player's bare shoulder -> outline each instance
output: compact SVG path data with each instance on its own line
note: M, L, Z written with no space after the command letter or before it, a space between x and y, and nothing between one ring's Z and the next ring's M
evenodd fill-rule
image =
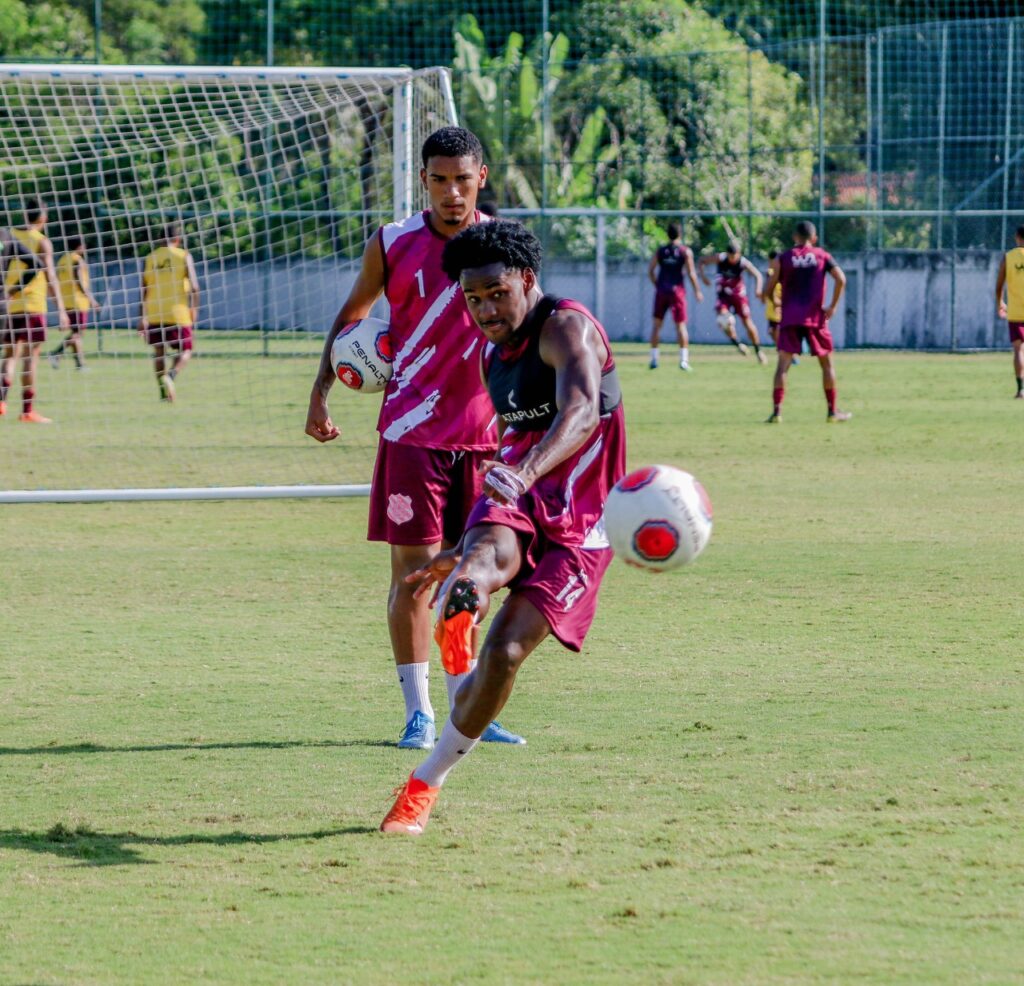
M595 322L583 312L575 308L558 308L546 319L540 331L539 348L542 360L550 365L556 365L568 359L592 355L602 364L608 357L606 344Z

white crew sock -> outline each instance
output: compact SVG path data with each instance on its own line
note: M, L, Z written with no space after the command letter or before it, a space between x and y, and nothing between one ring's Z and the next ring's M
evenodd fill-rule
M413 776L432 787L438 787L442 785L451 769L467 754L472 750L479 741L465 736L448 719L433 750L419 767L413 771Z
M461 683L465 680L476 665L476 660L471 662L469 671L459 674L452 674L445 671L445 680L449 704L449 710L454 708L456 695Z
M434 714L429 695L429 662L396 665L396 669L402 690L406 708L406 723L410 720L416 711L422 712L433 719Z
M688 363L688 347L680 347L680 363Z
M659 347L651 347L650 354L650 360L657 362L659 358Z

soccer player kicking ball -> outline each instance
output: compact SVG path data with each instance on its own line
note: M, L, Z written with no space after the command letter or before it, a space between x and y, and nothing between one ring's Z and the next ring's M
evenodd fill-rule
M1024 400L1024 225L1017 227L1015 236L1016 246L1005 254L998 271L996 289L997 316L1008 321L1009 336L1013 351L1014 370L1017 387L1015 399ZM1004 288L1007 296L1004 302Z
M319 442L329 442L340 434L331 418L326 399L336 377L329 357L334 340L343 327L368 315L382 292L390 304L390 338L394 353L393 376L385 391L377 426L380 438L370 496L369 539L390 545L391 583L387 609L391 643L406 709L405 728L397 744L402 748L431 749L435 741L434 713L428 690L431 625L429 602L417 596L405 576L423 567L440 549L458 542L467 515L483 487L479 464L493 455L497 440L494 412L476 368L485 340L471 318L460 287L441 268L441 254L449 239L483 218L476 206L478 192L487 183L482 146L475 135L459 127L444 127L429 136L422 147L421 183L429 195L431 208L380 228L367 242L360 272L327 337L310 397L305 432ZM450 702L471 665L471 658L444 660ZM486 730L485 741L522 745L526 740L493 722Z
M827 423L846 422L853 416L836 408L836 375L833 360L833 340L827 323L834 315L846 283L845 275L828 252L816 246L817 236L815 226L810 221L800 221L796 226L793 235L795 246L781 254L765 288L765 295L772 296L778 284L782 286L780 325L778 337L778 361L773 384L773 411L766 423L780 423L787 372L795 357L801 352L802 340L807 340L811 354L817 357L821 366L824 391L828 408ZM824 308L826 273L835 281L831 302Z
M711 264L716 264L716 312L718 325L741 354L746 355L749 349L737 338L735 326L736 315L742 320L759 363L764 364L768 359L761 350L759 335L753 321L743 278L744 272L749 274L755 279L755 295L761 296L763 284L760 272L742 253L742 245L739 240L730 239L727 252L702 256L698 262L701 277L706 285L712 284L704 269Z
M488 611L492 594L506 585L510 592L491 624L476 666L458 690L454 708L433 752L413 771L381 825L381 831L420 835L450 769L473 749L487 725L505 704L522 663L550 633L570 650L579 651L595 614L599 587L611 557L601 522L606 496L625 470L625 428L619 383L605 330L580 303L543 295L537 281L541 252L537 238L519 223L499 222L473 226L453 239L444 250L444 269L461 284L471 314L489 341L481 361L481 374L500 420L501 450L498 459L485 463L484 492L470 514L463 537L455 548L440 552L409 577L421 598L437 582L438 634L445 652L468 652L473 628Z

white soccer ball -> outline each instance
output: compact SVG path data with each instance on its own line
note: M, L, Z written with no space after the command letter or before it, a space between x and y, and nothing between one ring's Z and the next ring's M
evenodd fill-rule
M692 562L707 545L712 529L712 505L704 488L691 474L671 466L655 465L636 470L622 478L611 490L605 506L604 518L607 535L615 553L629 564L654 571L666 571Z
M367 317L347 325L339 332L332 346L331 357L333 367L338 379L350 389L364 393L377 393L383 391L393 374L393 354L388 323L378 318Z

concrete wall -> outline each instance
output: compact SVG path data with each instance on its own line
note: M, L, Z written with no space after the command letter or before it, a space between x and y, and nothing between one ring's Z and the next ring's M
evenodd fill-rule
M945 349L951 345L951 297L953 282L950 254L891 251L838 258L849 279L849 289L831 326L838 347L871 346ZM330 261L298 261L286 266L279 263L236 265L214 263L198 266L202 293L200 325L218 328L260 328L326 331L356 277L357 265ZM545 268L542 280L545 290L578 299L601 316L613 339L642 339L649 333L654 292L642 261L612 263L605 269L602 298L597 296L601 286L594 263L552 260ZM1006 326L994 318L994 284L1001 253L961 253L956 273L957 345L962 348L1006 347ZM133 324L139 313L139 269L137 264L92 264L97 295L107 303L101 318L105 324ZM690 292L689 330L694 343L717 343L725 341L715 322L713 289L705 288L704 302L696 304ZM762 304L751 298L755 323L762 330L765 324ZM373 313L386 317L386 307L382 302ZM673 335L670 328L664 339L671 345Z

